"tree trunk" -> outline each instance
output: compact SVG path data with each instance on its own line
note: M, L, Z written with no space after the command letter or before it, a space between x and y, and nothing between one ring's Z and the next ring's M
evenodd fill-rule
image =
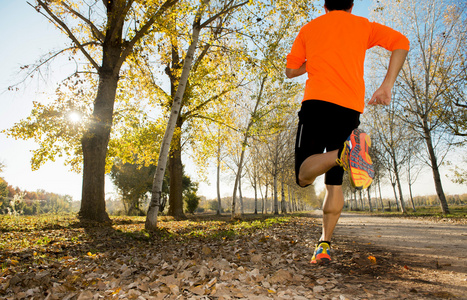
M412 191L412 184L410 182L410 175L409 177L409 190L410 198L412 206L414 212L416 212L416 209L414 203Z
M260 193L262 206L261 208L261 212L263 215L264 211L264 196L261 185L261 181L259 178L258 188Z
M235 182L234 185L234 189L232 199L232 208L231 217L233 218L235 217L236 201L236 193L238 186L239 178L242 172L243 162L247 144L250 133L249 134L250 129L254 122L254 116L255 116L260 103L261 102L264 85L268 77L266 75L262 80L259 93L256 99L255 106L244 134L244 139L242 143L242 148L241 155Z
M122 48L122 34L124 18L118 16L121 7L118 3L114 4L107 6L108 23L103 48L102 66L98 69L99 79L98 89L90 122L81 140L83 155L83 177L81 207L79 214L79 219L91 220L101 222L111 221L105 209L105 169L107 149L110 137L110 133L112 125L114 106L119 77L120 69L122 62L120 59Z
M281 182L281 213L286 214L287 212L285 197L285 195L284 182Z
M360 207L361 211L364 211L364 205L362 195L362 191L360 188L359 193Z
M105 207L105 170L107 147L109 142L116 91L118 80L118 70L112 71L105 71L104 66L99 73L99 83L97 95L95 101L91 122L81 140L83 152L83 178L81 208L79 214L79 219L91 220L99 222L106 222L110 220Z
M262 213L264 214L266 213L267 215L267 202L268 190L268 186L269 186L266 182L266 187L265 196L263 200L263 204L262 211L263 209Z
M392 184L394 195L397 208L398 211L400 211L398 199L397 195L396 188L395 189L396 183L394 182L392 182Z
M384 208L384 204L382 198L381 187L381 183L379 179L378 181L379 197L381 205L381 211L385 212L383 211L386 209Z
M179 84L174 98L168 123L162 142L159 155L157 167L154 177L151 200L149 206L145 225L145 229L150 232L153 232L157 230L157 219L162 191L162 187L170 146L181 106L181 102L184 94L190 72L195 51L198 41L201 28L200 25L200 16L198 15L195 19L193 26L192 41L187 51Z
M217 215L221 215L222 208L221 203L220 184L220 174L221 160L220 155L221 151L220 140L218 145L217 162L217 171L216 182L217 196L218 204Z
M298 199L297 199L295 191L292 194L293 203L294 205L294 209L295 211L299 211L299 208Z
M394 162L394 167L395 179L398 187L399 193L399 197L401 209L402 213L406 214L407 213L404 200L403 201L403 196L401 184L400 178L398 170L398 166L396 161L394 158L393 164Z
M375 188L374 190L375 206L375 211L378 211L379 210L378 199L377 191Z
M253 185L254 190L254 194L255 198L254 203L254 214L256 215L258 214L257 205L258 201L257 188L257 180L256 173L255 171L254 180L254 187Z
M277 174L274 174L273 178L274 186L274 214L277 215L279 214L278 202L277 187Z
M172 141L172 147L169 160L170 183L169 198L169 204L168 215L173 217L177 219L183 219L187 217L184 215L183 206L183 167L181 157L181 136L176 134ZM180 124L177 124L177 127L180 128Z
M370 187L368 187L367 191L368 199L369 207L369 211L372 212L373 210L371 202L370 189Z
M424 127L425 139L430 157L431 166L433 174L434 181L437 194L443 214L448 214L450 213L448 205L443 189L437 159L436 155L434 151L431 135L431 133L428 128L428 125L424 121Z
M241 186L242 186L241 182L241 178L242 178L240 175L239 179L239 183L238 187L239 193L239 198L240 208L241 216L245 215L244 214L244 207L242 191Z
M358 210L358 205L356 193L357 190L355 188L353 191L353 197L352 197L354 201L355 206L355 210Z

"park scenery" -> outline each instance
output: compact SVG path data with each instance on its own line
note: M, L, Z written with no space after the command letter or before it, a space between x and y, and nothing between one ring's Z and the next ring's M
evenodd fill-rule
M323 265L310 263L315 245L321 235L324 193L323 176L304 189L295 184L294 153L298 116L306 78L288 79L285 75L285 59L302 25L324 13L322 0L242 0L17 0L6 6L7 11L20 4L61 39L54 39L54 47L42 49L32 61L23 61L1 92L0 139L0 299L349 299L465 299L467 292L467 187L467 2L462 0L355 0L354 13L398 30L410 39L410 51L392 91L392 100L388 106L367 106L360 119L360 127L371 136L371 158L376 174L368 190L354 189L346 172L344 176L344 208L332 240L331 263ZM53 176L67 176L68 171L79 175L80 197L53 191L52 182L34 190L8 176L20 160L36 172L59 160L68 170ZM382 81L391 53L376 46L367 51L365 63L366 103ZM26 113L11 109L10 98L29 93ZM18 155L10 150L21 142L28 146L27 155ZM31 43L26 50L37 51Z

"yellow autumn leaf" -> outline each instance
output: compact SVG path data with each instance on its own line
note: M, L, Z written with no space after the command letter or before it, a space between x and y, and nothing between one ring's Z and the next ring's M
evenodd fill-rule
M12 265L16 265L20 262L17 260L11 259L10 262Z

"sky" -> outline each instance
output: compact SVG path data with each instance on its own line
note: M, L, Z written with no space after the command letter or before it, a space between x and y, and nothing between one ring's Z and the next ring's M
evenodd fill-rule
M71 66L66 64L44 73L43 80L32 79L17 92L7 91L8 87L18 82L21 78L19 71L21 66L32 63L50 50L59 49L71 42L42 16L23 0L0 0L0 33L2 37L3 44L0 48L0 55L2 63L0 70L0 131L9 128L29 115L33 101L39 101L45 103L53 99L53 92L59 79L64 74L71 74ZM0 133L0 160L6 167L4 172L0 174L10 185L25 190L34 191L40 189L63 195L67 194L72 196L74 200L81 200L82 175L69 171L69 167L63 165L63 159L57 158L55 162L48 162L35 172L31 170L30 162L32 155L30 151L39 147L34 141L15 140ZM431 172L427 169L421 174L419 182L413 187L416 195L428 195L435 194ZM199 195L212 199L216 197L215 177L209 176L210 184L200 183ZM447 194L454 194L467 193L467 185L456 185L443 175L443 186ZM356 0L353 14L368 17L369 0ZM233 183L224 180L221 189L221 196L228 196L232 194ZM116 197L116 191L109 178L106 176L106 197ZM197 181L196 170L185 156L186 172ZM322 177L317 179L317 190L324 188ZM253 196L252 190L244 187L244 195ZM382 191L390 197L392 192L389 187ZM215 174L215 170L211 169L209 174ZM442 169L444 175L446 175L446 170ZM456 159L454 154L454 164Z

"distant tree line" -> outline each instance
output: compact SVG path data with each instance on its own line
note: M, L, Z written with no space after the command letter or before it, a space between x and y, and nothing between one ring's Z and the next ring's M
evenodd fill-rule
M22 190L18 187L14 187L10 185L2 178L0 178L0 214L21 215L35 215L39 214L52 213L56 214L61 213L69 213L74 212L72 204L72 197L69 195L60 195L42 190L32 191Z
M354 190L346 196L345 209L353 211L407 211L408 208L415 213L419 208L434 207L440 204L437 195L417 196L410 199L409 203L405 203L403 208L397 198L384 198L377 196L372 197L370 194L365 191ZM447 195L446 198L449 206L467 206L467 194L457 195Z

